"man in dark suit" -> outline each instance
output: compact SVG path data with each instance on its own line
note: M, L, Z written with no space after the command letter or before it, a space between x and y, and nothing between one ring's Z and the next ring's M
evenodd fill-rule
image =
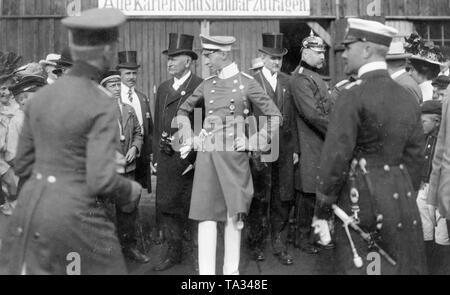
M301 210L299 216L297 233L295 245L303 251L310 254L317 254L319 250L313 244L311 237L311 224L314 210L316 185L321 152L328 126L329 118L333 102L327 86L322 77L318 72L323 66L325 62L325 46L323 40L315 36L311 31L311 35L303 40L301 53L302 57L300 65L293 74L290 81L290 84L296 110L296 115L300 146L300 179L296 186L298 191L297 209Z
M121 92L122 102L129 104L134 108L142 131L144 141L140 155L137 160L136 165L136 180L145 188L147 188L148 192L151 192L151 173L150 168L152 149L153 123L150 106L150 102L147 96L141 92L135 89L137 78L138 70L141 66L137 64L137 51L124 51L119 53L119 63L116 68L120 71L122 80L122 88Z
M128 104L133 107L138 120L143 137L143 144L138 157L136 160L135 179L145 188L150 192L151 190L151 181L150 162L152 151L151 145L153 125L148 97L135 89L137 78L137 73L140 66L137 63L136 51L126 51L124 52L119 52L119 63L116 68L120 72L122 84L121 87L121 97L122 103ZM148 262L148 258L144 254L140 252L137 246L137 234L134 230L127 233L123 233L124 237L122 237L123 245L127 249L126 253L128 257L139 262L144 263ZM138 216L138 207L132 214Z
M345 274L424 274L426 270L426 263L422 229L419 213L415 199L416 193L420 186L424 157L424 138L419 105L412 97L411 93L391 79L385 59L392 38L398 34L397 30L378 22L350 18L347 33L344 42L346 48L342 58L349 68L357 71L359 80L348 86L341 93L332 114L321 158L317 191L316 218L313 225L321 238L321 243L325 244L330 240L327 223L324 219L329 218L333 209L344 222L340 218L335 227L336 259L340 271ZM380 255L377 266L374 262L372 254L381 253L372 242L366 243L357 232L347 228L349 220L344 214L351 216L350 222L357 225L370 236L370 240L378 244L396 263ZM336 211L335 203L340 207L342 211Z
M190 159L181 159L180 153L173 150L170 139L178 129L172 128L172 122L175 117L180 106L193 92L203 80L191 72L191 67L198 56L192 49L194 37L189 35L172 33L169 36L169 48L162 53L168 57L167 66L168 71L172 78L162 83L157 92L155 110L155 135L159 140L154 140L153 145L154 156L153 160L157 169L156 204L156 210L158 226L164 230L164 234L168 249L161 258L160 263L153 268L158 272L169 268L182 261L182 243L183 231L190 222L188 218L194 172L193 166L196 152L192 152ZM193 115L190 122L194 126ZM193 253L197 256L194 246ZM194 230L195 226L187 228ZM196 259L193 265L197 265Z
M278 107L283 116L283 123L280 128L279 139L279 156L277 161L270 163L261 163L260 157L251 161L252 175L254 183L254 196L249 214L249 235L248 240L254 259L258 261L264 260L264 251L267 228L265 227L268 211L270 211L269 218L273 251L283 265L293 265L293 257L287 252L287 226L289 222L289 216L295 200L294 179L294 165L299 162L297 130L295 119L295 110L289 88L289 76L281 72L283 57L288 51L283 46L283 34L264 33L263 38L263 48L259 50L264 66L253 75L268 95ZM256 119L263 115L255 110Z

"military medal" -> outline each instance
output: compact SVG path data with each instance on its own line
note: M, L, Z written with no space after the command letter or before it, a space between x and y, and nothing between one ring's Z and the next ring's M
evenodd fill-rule
M248 109L244 109L244 111L243 111L246 116L249 115L250 111Z
M234 111L236 107L234 106L236 105L230 105L229 107L231 111Z
M181 93L182 96L186 95L186 93L187 92L183 91Z
M120 141L123 142L125 141L125 136L123 135L120 136Z

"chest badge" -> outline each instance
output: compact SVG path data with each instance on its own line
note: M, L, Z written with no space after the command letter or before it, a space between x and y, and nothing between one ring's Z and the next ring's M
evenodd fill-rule
M186 94L185 90L184 92L183 90L181 93L182 96L185 96Z

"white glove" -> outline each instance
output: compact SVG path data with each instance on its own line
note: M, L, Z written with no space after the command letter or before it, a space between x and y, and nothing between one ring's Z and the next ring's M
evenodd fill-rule
M319 235L320 240L318 243L324 246L328 245L331 241L330 229L329 228L328 223L326 220L322 219L317 219L313 219L312 227L314 227L314 233Z

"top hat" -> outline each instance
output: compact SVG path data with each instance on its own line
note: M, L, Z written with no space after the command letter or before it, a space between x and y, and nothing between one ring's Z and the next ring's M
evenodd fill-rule
M161 52L165 55L171 56L175 56L183 54L192 57L193 61L198 59L198 55L192 50L194 37L190 35L180 34L174 33L170 33L169 36L169 47L168 49Z
M119 60L118 61L117 69L123 68L128 69L137 69L141 67L137 63L137 52L135 51L123 51L118 53Z
M282 57L288 53L288 50L285 48L283 48L283 34L275 33L264 33L262 34L263 44L263 48L258 50L259 51L272 56Z

